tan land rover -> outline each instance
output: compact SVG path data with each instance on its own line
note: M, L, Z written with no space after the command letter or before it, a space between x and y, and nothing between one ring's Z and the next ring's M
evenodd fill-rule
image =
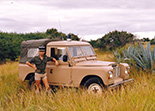
M27 61L33 57L38 55L38 47L43 44L46 48L46 54L47 56L56 58L60 64L59 66L55 66L53 61L48 62L46 68L47 75L48 79L50 85L55 86L79 87L84 87L88 89L88 92L97 93L102 93L104 87L106 87L113 88L122 84L127 83L133 81L133 79L129 79L129 69L130 69L129 65L125 63L121 63L117 64L114 62L103 61L99 61L92 47L89 43L85 42L75 41L56 41L49 39L42 39L38 40L33 40L23 41L21 45L21 55L19 67L19 79L22 81L29 80L29 84L31 88L35 88L34 73L34 69L30 67L25 64L26 62Z

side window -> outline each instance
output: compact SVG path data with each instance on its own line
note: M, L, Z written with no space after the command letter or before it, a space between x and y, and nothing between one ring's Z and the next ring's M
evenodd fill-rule
M29 49L28 50L27 57L34 57L39 55L39 52L38 54L39 49L37 48L31 48Z
M55 58L55 48L51 48L51 52L50 56Z
M63 56L68 54L67 53L67 52L65 47L58 47L56 48L51 48L51 57L53 57L58 60L63 60Z

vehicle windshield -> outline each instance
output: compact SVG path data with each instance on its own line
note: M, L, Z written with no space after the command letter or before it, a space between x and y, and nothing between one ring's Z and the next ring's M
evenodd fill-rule
M88 56L95 55L95 53L91 46L74 46L72 47L68 47L68 49L72 57L77 57Z

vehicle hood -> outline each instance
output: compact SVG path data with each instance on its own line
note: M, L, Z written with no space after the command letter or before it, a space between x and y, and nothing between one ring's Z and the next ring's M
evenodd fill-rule
M117 64L115 62L101 61L85 61L77 63L76 62L76 66L90 67L98 67L109 66L113 64Z

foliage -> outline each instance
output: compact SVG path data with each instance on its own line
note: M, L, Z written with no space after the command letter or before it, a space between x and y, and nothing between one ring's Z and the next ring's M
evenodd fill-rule
M72 33L69 33L70 36L71 34L71 40L74 40L79 41L81 39L78 37L79 36Z
M8 59L9 60L14 61L19 57L20 51L20 45L23 40L38 39L42 39L46 37L46 35L42 33L30 33L22 34L12 33L8 33L0 32L0 63L4 62Z
M67 35L61 32L58 32L57 29L51 28L53 29L47 29L46 34L47 34L47 38L51 39L56 38L64 39L65 41L67 39Z
M145 42L149 42L151 40L148 38L143 38L144 43Z
M98 48L102 48L107 50L111 50L124 46L125 44L130 42L133 41L134 37L134 35L130 33L128 33L125 31L121 31L121 32L116 30L112 32L110 32L102 37L95 41L90 41L90 43L94 46Z
M5 60L7 59L14 60L19 56L20 44L23 39L24 38L21 38L18 34L14 33L9 33L11 34L5 33L0 32L0 63L3 62L7 61Z
M116 50L114 53L115 58L120 61L125 61L132 65L136 66L138 68L142 68L143 70L152 72L154 68L155 64L155 46L152 52L151 50L151 46L149 42L148 44L146 50L142 44L139 44L139 45L135 47L131 46L128 47L128 49L123 50L122 53L118 53Z
M150 40L151 45L155 44L155 39L151 39L153 40Z
M91 47L97 48L97 41L96 40L92 40L88 42L93 46Z
M51 39L55 38L59 38L65 40L67 40L67 35L61 32L58 32L58 30L53 28L51 29L47 29L46 34L47 34L47 38ZM80 40L78 36L72 33L69 33L70 36L71 34L71 39L74 40L79 41Z

